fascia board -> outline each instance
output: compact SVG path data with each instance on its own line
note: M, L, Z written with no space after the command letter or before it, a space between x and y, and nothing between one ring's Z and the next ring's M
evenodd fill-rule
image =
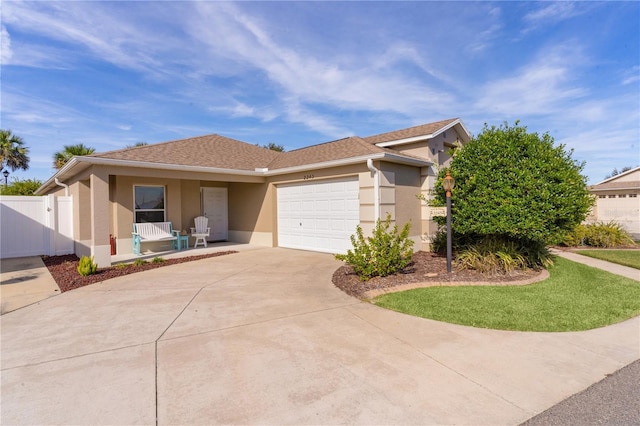
M369 159L376 160L386 160L391 162L421 167L431 166L433 163L427 160L414 159L400 155L388 153L377 153L368 155L324 162L297 166L274 170L262 169L252 171L233 169L216 168L199 166L190 166L160 163L153 163L125 160L119 160L95 157L74 157L61 169L48 180L39 188L34 192L37 194L55 185L55 178L62 180L67 173L73 168L81 163L95 165L121 166L126 167L169 170L238 175L251 176L271 176L309 170L335 167L360 163L365 162Z
M407 138L392 141L384 142L376 144L376 146L384 148L384 147L388 147L406 144L420 141L424 140L431 139L436 135L433 134L429 134L427 135L423 135Z
M591 187L590 186L589 191L594 192L617 191L631 190L635 190L640 189L640 184L639 186L629 187L618 187L598 188Z
M194 172L213 173L250 176L263 176L264 172L233 169L218 168L199 166L193 166L162 163L154 163L126 160L121 160L97 157L73 157L64 167L57 172L40 187L34 192L37 194L55 185L55 178L63 180L65 175L75 166L81 163L92 165L101 165L153 169Z
M423 135L407 138L384 142L376 144L376 146L383 147L387 147L406 144L416 142L423 140L431 139L448 130L456 126L456 125L460 125L466 135L468 139L471 139L471 135L459 118L446 125L442 127L436 131L430 134Z
M55 178L62 179L65 174L72 169L78 164L78 157L72 157L61 169L57 171L34 192L35 195L38 195L42 193L50 187L57 186L55 183Z
M85 161L95 165L103 165L127 167L153 169L196 172L213 173L252 176L262 176L261 172L246 170L220 168L201 166L196 166L182 165L167 163L156 163L127 160L119 160L106 158L92 157L84 157L79 159L81 161Z

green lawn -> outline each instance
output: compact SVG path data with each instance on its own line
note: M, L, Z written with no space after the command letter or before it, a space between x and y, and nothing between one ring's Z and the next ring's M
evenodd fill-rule
M575 253L615 263L622 265L640 269L640 250L602 250L593 249L589 250L577 250Z
M446 322L484 328L524 331L576 331L592 329L619 322L640 314L640 282L557 257L554 266L549 268L550 278L528 286L496 286L432 287L382 295L373 300L376 305L412 315Z

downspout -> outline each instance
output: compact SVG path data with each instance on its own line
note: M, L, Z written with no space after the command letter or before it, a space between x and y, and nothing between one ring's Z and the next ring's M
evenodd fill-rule
M374 219L377 224L379 219L380 209L380 202L379 198L380 184L379 174L380 170L374 167L372 159L367 159L367 166L373 175L374 179Z
M65 196L68 197L69 195L69 186L61 182L60 182L58 178L55 178L54 180L55 184L61 187L64 187L65 189Z

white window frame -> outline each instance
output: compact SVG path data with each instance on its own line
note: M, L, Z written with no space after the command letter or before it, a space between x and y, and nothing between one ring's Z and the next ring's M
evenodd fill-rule
M154 212L163 211L163 218L162 222L166 222L167 199L166 194L167 196L166 186L162 185L153 185L135 184L132 189L133 191L133 220L136 224L137 216L137 212ZM163 199L164 209L140 209L136 208L136 188L162 188L163 192Z

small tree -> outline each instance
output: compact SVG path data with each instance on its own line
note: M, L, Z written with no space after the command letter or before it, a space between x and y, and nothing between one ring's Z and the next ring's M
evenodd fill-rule
M125 148L132 148L136 147L147 146L148 144L147 142L141 141L131 145L126 145Z
M456 180L455 188L452 193L453 231L465 242L489 237L518 242L520 247L538 247L561 241L564 235L585 219L593 200L586 187L586 178L581 174L584 164L571 159L572 151L566 151L564 145L554 146L554 139L547 133L542 135L527 132L527 128L516 122L513 127L505 123L499 127L485 125L482 132L460 150L451 163L450 171ZM440 185L436 185L437 197L442 202L445 195Z
M18 195L29 196L34 195L34 192L42 185L42 181L35 179L27 179L25 180L15 179L5 188L4 186L0 187L0 195Z
M347 255L339 254L335 255L336 259L343 261L352 266L359 278L364 281L376 276L384 277L393 274L402 270L412 261L414 240L409 239L410 223L406 223L399 233L397 225L391 226L391 217L389 213L383 223L379 218L371 236L365 239L362 228L358 225L356 229L356 234L351 236L352 250L348 250Z
M284 152L285 150L284 146L273 142L270 142L262 146L256 143L256 146L260 146L267 149L279 152Z
M625 166L619 170L616 168L614 168L612 172L609 174L605 176L605 180L623 173L633 169L635 167L629 166Z

